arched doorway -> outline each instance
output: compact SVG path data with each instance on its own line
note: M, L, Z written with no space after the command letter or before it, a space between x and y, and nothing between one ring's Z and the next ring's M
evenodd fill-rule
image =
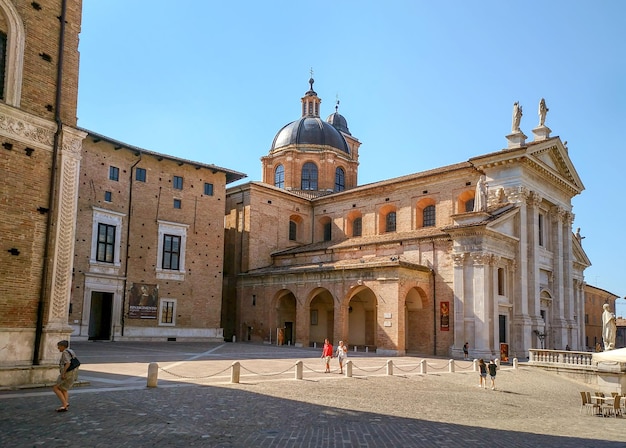
M318 288L313 291L309 307L310 311L309 339L311 346L315 343L319 346L323 344L325 338L328 338L333 344L334 338L334 300L332 294L327 290L323 288Z
M354 290L349 302L348 309L348 323L349 327L348 334L348 343L352 346L364 346L369 348L369 350L375 350L377 346L376 338L377 328L377 300L373 290L363 286Z
M295 332L296 326L296 303L297 303L295 295L290 290L282 290L277 293L276 300L276 316L274 324L275 326L275 333L273 336L278 341L288 345L293 345L296 340L296 336Z
M405 330L406 352L425 353L432 351L432 322L430 318L431 314L425 305L427 302L427 297L424 291L418 287L413 287L408 292L405 298Z

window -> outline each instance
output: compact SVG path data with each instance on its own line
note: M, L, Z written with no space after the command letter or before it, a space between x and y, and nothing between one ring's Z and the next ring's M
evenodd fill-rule
M539 246L544 246L544 218L543 214L540 213L538 216L538 242Z
M289 240L292 241L296 241L297 237L297 224L295 221L291 220L290 219L289 226Z
M359 217L354 219L353 224L353 237L358 237L362 236L362 219L363 218Z
M436 213L435 215L436 210L434 205L429 205L424 208L423 213L423 227L435 226L436 218Z
M180 236L166 234L163 238L163 255L162 268L170 270L178 270L179 268L180 252L181 240Z
M179 176L173 176L173 188L175 189L182 190L183 188L183 177Z
M331 241L332 234L331 233L332 228L332 224L329 220L328 222L324 223L323 228L323 234L324 232L323 239L325 241Z
M285 174L283 165L278 165L275 170L274 181L274 186L278 187L279 188L284 188L284 178Z
M159 319L159 325L170 326L175 326L175 317L176 299L162 299L160 304Z
M185 280L185 264L186 242L188 225L159 220L158 223L158 247L156 257L156 275L157 279L181 281Z
M585 324L589 324L589 315L587 314L585 314L584 319Z
M98 226L96 261L100 262L113 263L114 261L116 226L112 225L99 223Z
M317 166L311 162L306 162L302 168L301 187L302 190L318 190L318 173Z
M506 320L506 315L499 315L499 343L505 343L507 342L506 337L506 324L507 318Z
M109 169L109 179L115 181L119 181L119 168L114 166L110 166Z
M317 309L313 309L311 310L310 311L310 319L311 325L318 325L318 311Z
M105 191L105 193L104 198L105 202L112 202L112 192L110 191Z
M181 206L182 204L180 199L174 199L173 206L176 209L181 209Z
M136 168L135 175L135 177L136 181L145 182L146 182L146 169L140 168Z
M90 255L89 264L99 264L98 269L103 273L113 275L118 275L117 269L121 266L120 255L120 247L122 227L122 220L125 215L120 213L95 207L93 208Z
M465 204L465 212L473 212L474 208L475 199L472 198L472 199L466 201Z
M335 187L334 191L337 192L344 191L345 189L345 174L344 170L340 167L339 166L336 170L335 177Z
M498 293L501 297L505 295L505 277L504 272L505 274L504 268L498 268Z
M6 53L7 35L2 32L0 32L0 99L4 99L4 87L5 75L6 61L5 57Z
M213 184L211 183L204 183L204 194L207 196L213 196L214 192L213 191Z
M395 232L396 230L396 212L390 212L386 215L385 224L385 231L388 232Z

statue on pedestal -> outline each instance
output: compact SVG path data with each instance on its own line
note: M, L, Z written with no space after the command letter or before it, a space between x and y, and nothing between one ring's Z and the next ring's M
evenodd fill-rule
M616 331L616 319L614 313L610 312L609 308L609 304L604 304L603 307L604 310L602 315L602 319L603 327L602 334L604 346L604 351L613 350L615 347Z
M523 114L522 111L522 107L523 106L519 105L519 102L515 102L513 108L512 134L513 133L519 133L521 132L520 127L521 118Z
M546 105L544 98L540 100L538 112L539 118L539 126L545 126L545 121L547 113L549 110Z
M474 200L474 212L482 212L487 210L487 184L485 175L481 175L476 185L475 195Z

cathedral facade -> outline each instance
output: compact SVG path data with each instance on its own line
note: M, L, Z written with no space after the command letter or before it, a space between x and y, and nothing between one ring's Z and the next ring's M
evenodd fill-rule
M310 88L301 99L302 117L278 130L268 154L262 158L263 180L227 189L224 279L222 314L225 338L309 346L322 343L324 339L386 354L418 353L459 356L466 341L474 357L527 357L527 349L539 347L583 349L585 345L583 271L590 263L571 229L573 219L571 199L585 189L560 138L550 136L551 130L545 124L545 101L530 143L520 129L521 107L515 105L511 135L507 135L508 148L470 158L460 163L361 186L357 185L359 140L350 133L347 120L336 111L325 120L320 119L321 101L309 80Z

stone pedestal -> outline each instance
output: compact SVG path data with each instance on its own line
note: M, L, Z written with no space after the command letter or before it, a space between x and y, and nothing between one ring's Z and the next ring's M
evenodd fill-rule
M523 132L519 131L514 133L513 133L506 136L507 139L509 143L508 142L508 147L509 149L518 148L525 146L525 141L527 137Z
M542 141L547 139L550 137L551 129L543 125L532 130L532 132L534 136L534 141Z
M607 393L616 392L620 394L626 393L626 363L609 361L601 361L597 363L597 383L598 389L606 394Z

